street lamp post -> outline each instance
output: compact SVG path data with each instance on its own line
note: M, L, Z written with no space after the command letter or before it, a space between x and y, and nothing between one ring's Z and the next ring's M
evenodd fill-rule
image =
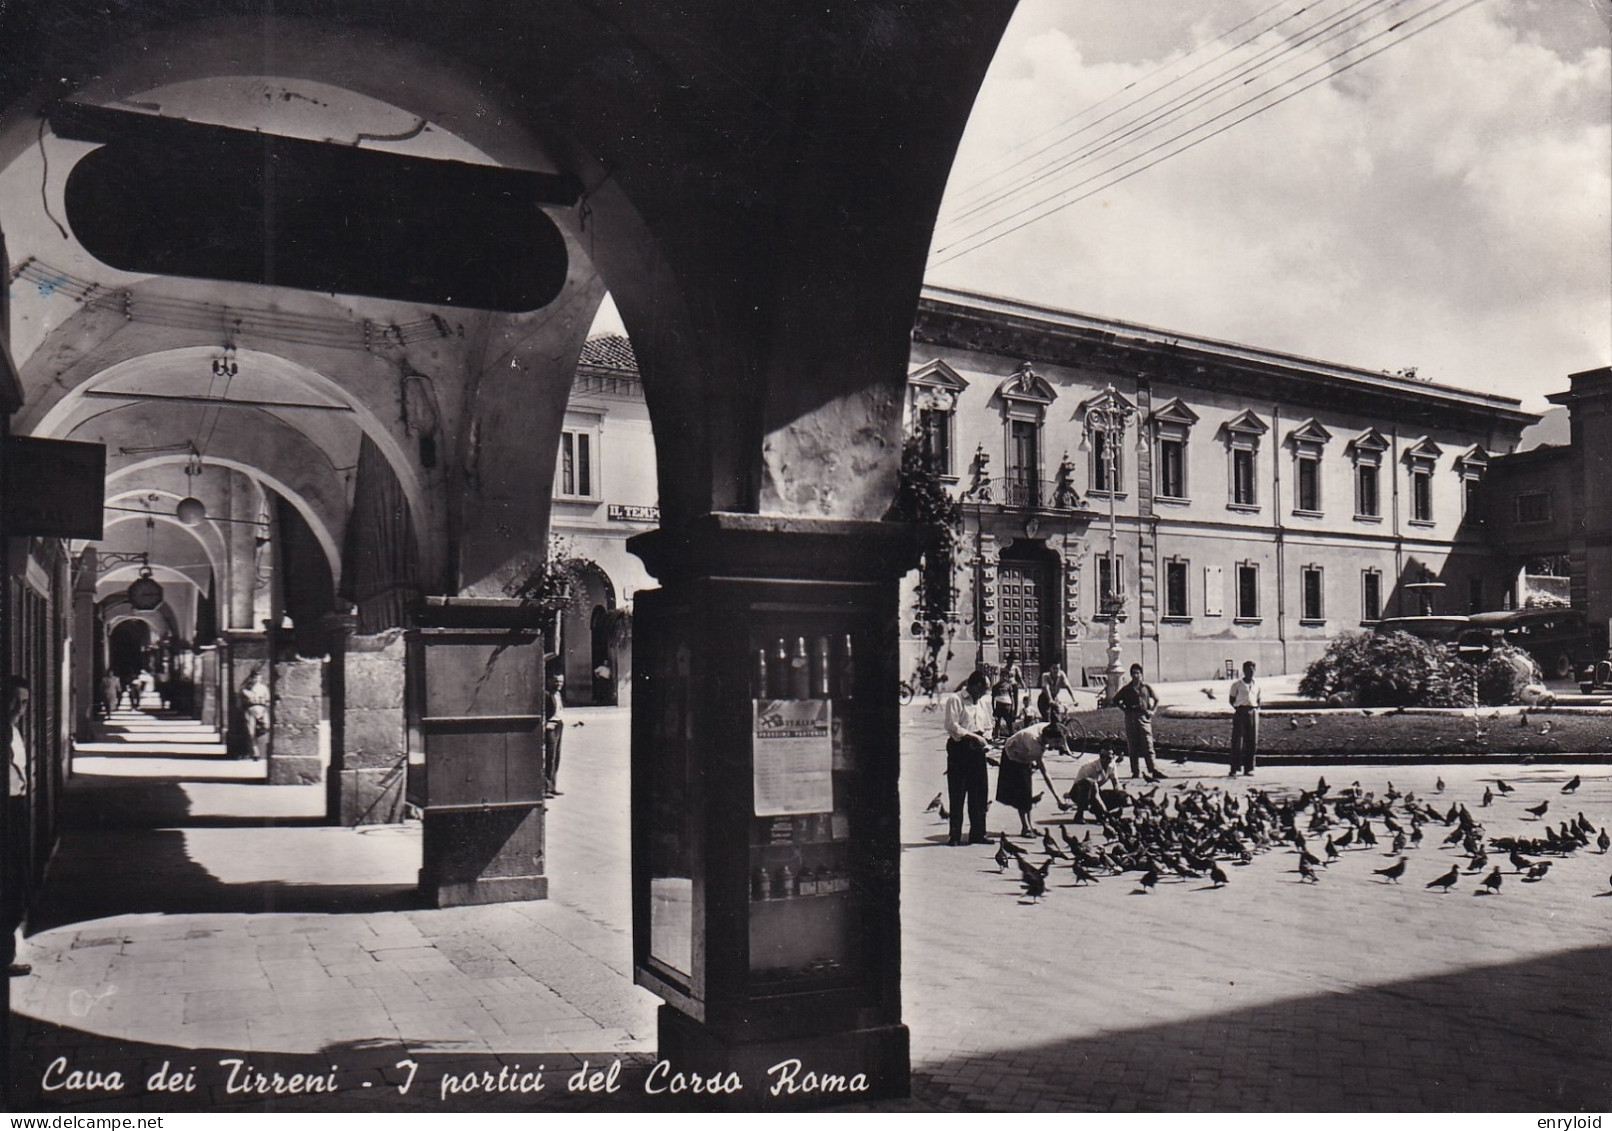
M990 457L981 443L977 448L972 465L973 478L969 489L962 494L962 501L973 504L975 515L973 576L973 591L976 614L975 632L976 642L975 670L983 670L985 651L985 624L983 526L984 506L993 500L989 471Z
M1084 412L1081 448L1090 451L1092 432L1102 432L1102 449L1100 456L1104 470L1104 486L1107 490L1109 515L1108 560L1109 591L1104 593L1102 607L1108 618L1107 667L1105 674L1104 703L1112 702L1122 682L1120 631L1120 618L1125 602L1121 593L1117 559L1116 497L1118 492L1118 452L1132 413L1110 382L1102 395Z

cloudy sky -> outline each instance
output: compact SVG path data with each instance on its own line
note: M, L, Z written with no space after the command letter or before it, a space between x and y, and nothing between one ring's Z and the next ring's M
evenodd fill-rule
M974 110L933 245L928 281L1375 369L1417 368L1423 379L1519 397L1535 409L1570 373L1612 361L1612 0L1216 0L1197 3L1127 0L1022 0ZM1119 183L1109 182L1289 92L1292 98Z

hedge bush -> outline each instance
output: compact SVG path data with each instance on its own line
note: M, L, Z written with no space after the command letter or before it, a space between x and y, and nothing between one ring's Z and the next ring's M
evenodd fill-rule
M1337 693L1364 707L1471 707L1476 683L1477 698L1485 706L1505 705L1518 702L1531 666L1524 652L1503 644L1476 663L1465 662L1450 649L1402 632L1386 633L1344 633L1332 641L1324 655L1310 665L1299 685L1300 695L1323 700Z
M1338 693L1349 697L1358 705L1391 707L1424 705L1431 681L1442 666L1440 652L1421 639L1403 632L1385 634L1357 632L1341 634L1331 642L1325 654L1310 665L1298 687L1301 695L1321 700Z

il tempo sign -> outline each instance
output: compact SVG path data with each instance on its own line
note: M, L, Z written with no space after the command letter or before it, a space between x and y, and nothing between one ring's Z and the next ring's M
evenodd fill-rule
M661 520L659 506L648 506L617 504L608 504L607 509L607 520L612 521L657 523Z

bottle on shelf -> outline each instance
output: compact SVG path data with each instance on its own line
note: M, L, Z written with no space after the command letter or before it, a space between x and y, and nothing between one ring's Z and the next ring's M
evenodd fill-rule
M801 870L797 877L796 888L796 894L803 897L818 895L818 879L817 874L809 866Z
M805 637L797 637L794 654L790 661L790 684L789 693L792 698L802 700L810 698L811 694L810 669Z
M765 648L759 648L756 654L756 666L754 674L753 697L760 699L768 698L770 694L770 686L768 656Z
M815 637L812 660L812 689L814 698L827 699L831 697L830 644L827 636Z
M771 674L771 685L769 697L776 699L786 698L789 694L789 654L786 640L780 636L775 644Z
M837 697L844 699L854 698L855 680L855 665L852 646L852 638L850 634L845 634L842 639L838 676Z
M786 863L778 874L779 879L777 884L778 898L789 899L795 894L795 878L793 870Z
M768 900L771 896L771 883L767 871L762 867L758 867L752 875L751 880L751 898L753 902Z

